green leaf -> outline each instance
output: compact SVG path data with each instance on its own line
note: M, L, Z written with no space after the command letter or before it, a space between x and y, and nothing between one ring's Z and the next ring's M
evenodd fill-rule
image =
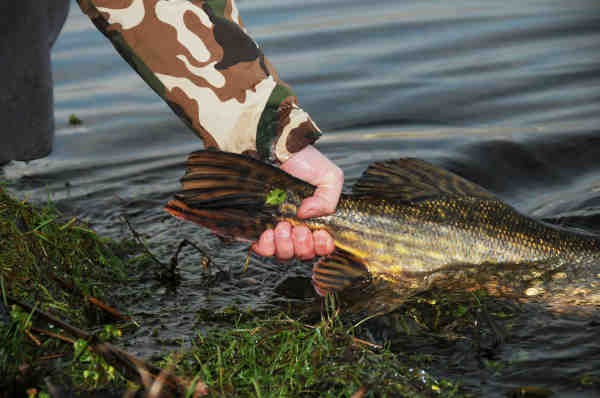
M287 196L286 192L278 188L270 191L267 196L265 202L266 205L269 205L276 206L281 204L286 200Z
M463 305L459 305L455 310L455 316L460 317L467 313L468 309L467 307Z

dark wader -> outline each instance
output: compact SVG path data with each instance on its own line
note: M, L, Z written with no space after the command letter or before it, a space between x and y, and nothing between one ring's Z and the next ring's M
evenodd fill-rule
M51 151L54 131L53 96L50 55L50 50L66 18L70 4L69 0L40 1L36 0L0 1L0 165L13 160L31 160L48 155Z

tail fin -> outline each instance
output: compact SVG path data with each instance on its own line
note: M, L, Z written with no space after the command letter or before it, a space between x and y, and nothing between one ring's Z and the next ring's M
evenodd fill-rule
M315 188L311 185L292 176L275 167L254 159L232 153L210 150L191 153L186 163L187 168L185 176L181 179L182 189L165 207L166 211L177 217L191 221L209 228L219 236L244 240L256 240L265 229L274 227L280 216L277 205L266 204L268 194L277 188L287 192L288 202L296 204L304 198L312 195Z

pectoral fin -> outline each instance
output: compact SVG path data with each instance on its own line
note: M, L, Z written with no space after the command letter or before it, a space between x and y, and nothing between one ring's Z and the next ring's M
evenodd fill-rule
M354 285L370 281L370 274L363 260L341 249L336 249L333 253L317 262L313 268L313 284L318 294L324 296L332 292L337 292Z
M442 197L472 197L482 199L496 199L493 195L482 187L455 174L419 159L411 158L372 163L353 187L353 194L360 196L373 196L414 203L430 199Z

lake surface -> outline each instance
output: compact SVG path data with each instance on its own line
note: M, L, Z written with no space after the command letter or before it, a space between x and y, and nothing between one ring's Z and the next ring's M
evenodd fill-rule
M594 1L510 0L499 2L473 1L328 0L239 0L240 11L248 29L325 133L318 147L344 169L349 187L371 161L407 156L423 158L479 183L524 213L589 232L600 233L600 4ZM130 310L143 326L133 338L131 350L146 355L158 349L148 337L152 328L167 325L160 337L187 340L198 326L196 316L199 310L220 311L232 305L257 309L269 308L277 301L287 300L284 289L275 289L291 277L309 278L310 264L281 264L254 257L244 273L245 245L226 246L206 230L170 217L161 208L177 189L187 154L203 145L129 67L73 3L69 19L53 50L56 111L55 152L49 157L29 164L13 163L3 170L16 192L40 203L49 197L64 210L88 220L98 232L120 240L132 236L121 219L126 216L158 256L168 261L183 238L196 242L213 256L210 289L197 252L185 249L181 257L182 284L175 292L148 282L153 294ZM600 324L598 316L556 315L536 307L523 310L512 322L508 337L495 356L496 367L484 366L466 344L396 336L405 348L435 354L428 373L461 381L466 389L485 397L501 397L516 386L546 387L561 397L600 396ZM68 117L74 113L85 122L80 126L69 126Z

